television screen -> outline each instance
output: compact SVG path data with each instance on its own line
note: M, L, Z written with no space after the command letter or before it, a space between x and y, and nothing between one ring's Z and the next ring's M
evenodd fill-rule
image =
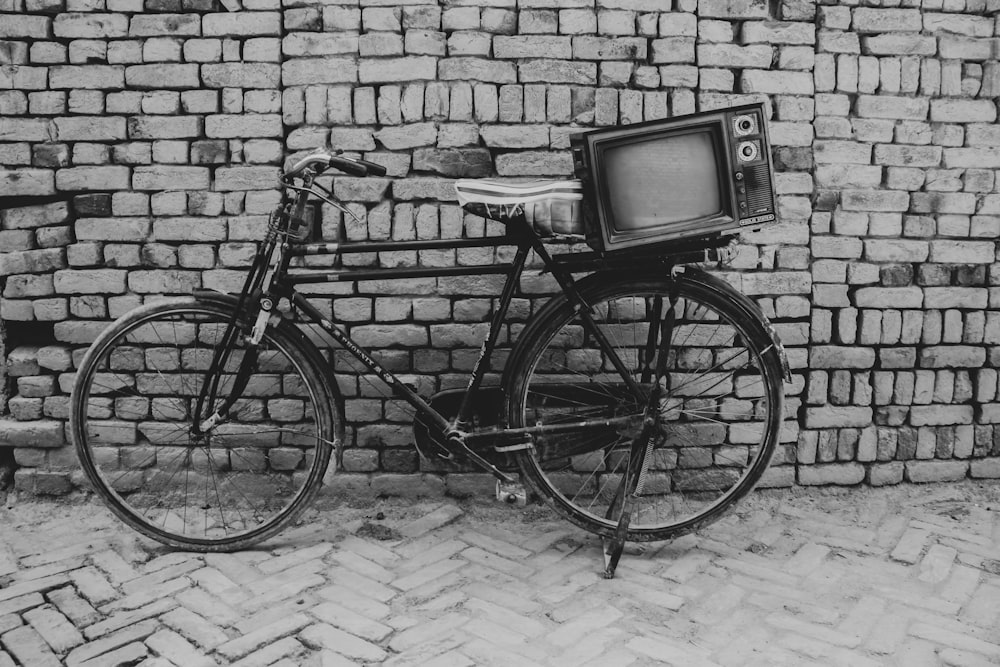
M721 215L723 211L722 194L718 177L717 152L712 133L704 130L609 146L603 153L608 192L615 228L620 231L646 229L666 224Z

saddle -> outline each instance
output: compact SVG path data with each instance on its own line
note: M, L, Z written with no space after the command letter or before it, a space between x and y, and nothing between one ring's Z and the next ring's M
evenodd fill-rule
M522 218L542 237L561 235L585 235L582 211L583 189L580 180L511 182L486 179L461 179L454 183L460 205L470 213L505 223Z

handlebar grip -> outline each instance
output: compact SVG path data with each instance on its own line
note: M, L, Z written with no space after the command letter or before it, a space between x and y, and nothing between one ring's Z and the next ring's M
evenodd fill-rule
M331 156L328 163L330 167L333 167L350 175L363 177L368 174L368 167L362 164L357 161L335 156Z
M361 165L365 166L370 174L381 177L386 175L387 169L382 165L365 160L359 159L356 161Z

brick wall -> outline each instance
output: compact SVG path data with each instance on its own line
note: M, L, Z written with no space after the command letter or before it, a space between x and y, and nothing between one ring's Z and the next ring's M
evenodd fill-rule
M367 239L455 237L497 231L457 208L450 182L458 176L569 176L568 136L580 128L636 122L760 99L769 101L782 224L744 236L739 257L722 275L759 301L778 326L794 369L783 441L771 483L890 483L966 477L1000 477L999 389L1000 329L996 240L1000 227L1000 135L995 124L1000 83L996 0L887 0L883 3L739 0L302 0L227 0L225 7L213 0L0 0L0 308L10 397L0 424L0 467L13 456L18 488L35 493L64 493L78 481L63 429L75 362L106 322L145 300L201 287L236 289L249 252L277 198L274 180L285 158L329 144L387 165L387 178L337 179L336 190L364 225L324 208L321 227L325 238ZM472 366L498 286L494 277L475 277L313 288L318 307L355 326L353 332L427 393L459 384ZM367 390L361 377L338 359L352 429L344 462L353 483L398 490L398 474L420 470L405 415ZM494 258L478 250L352 256L350 265L465 264ZM507 340L514 337L548 280L529 274ZM428 490L461 489L464 475L409 477Z

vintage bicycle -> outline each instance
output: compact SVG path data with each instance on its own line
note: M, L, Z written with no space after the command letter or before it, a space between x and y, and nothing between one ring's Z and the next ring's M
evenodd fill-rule
M460 200L468 210L506 223L504 235L456 239L327 243L312 241L308 214L313 196L351 217L351 210L316 180L328 168L356 177L386 174L382 165L321 149L297 161L283 176L283 201L271 216L240 294L197 289L192 295L158 300L129 311L98 336L81 361L72 393L70 427L82 467L96 492L122 521L141 533L172 547L200 551L238 551L275 535L297 518L318 492L345 441L345 400L372 395L363 380L379 382L392 397L384 409L414 413L417 445L428 459L466 462L493 475L502 489L516 489L521 479L571 522L606 539L606 575L612 577L625 541L662 540L689 532L715 519L752 489L764 472L779 440L787 362L773 328L752 300L697 265L725 254L729 238L720 236L683 240L667 251L635 249L622 255L581 251L580 237L559 235L532 212L579 206L580 181L502 183L486 180L458 181ZM427 397L377 353L362 347L349 335L352 324L334 321L337 299L351 297L350 288L331 295L335 308L322 310L298 291L304 284L473 275L507 276L494 301L487 334L466 387ZM310 269L306 256L505 247L512 261L473 266ZM560 290L513 329L508 317L531 254ZM484 384L499 342L508 337L514 340L495 387ZM410 350L393 343L391 330L378 348ZM316 339L334 348L325 357ZM363 368L345 372L345 359Z

